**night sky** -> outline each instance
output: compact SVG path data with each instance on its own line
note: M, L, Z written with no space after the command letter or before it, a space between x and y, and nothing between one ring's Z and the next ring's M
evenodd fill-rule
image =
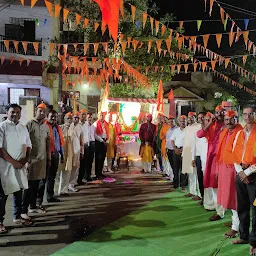
M177 20L196 20L200 19L204 20L220 20L220 13L219 8L214 2L212 15L213 16L209 17L209 0L207 0L207 12L204 11L204 0L155 0L156 3L160 8L159 14L157 18L164 16L165 13L173 13ZM251 19L249 23L248 29L256 29L256 0L221 0L219 3L230 15L233 19ZM224 33L223 25L221 21L217 22L203 22L200 30L198 33L196 22L188 23L184 23L185 35L191 35L213 33ZM223 54L232 54L233 50L241 49L242 39L241 42L233 46L231 50L228 44L228 35L222 38L226 41L222 45L221 49L217 49L216 43L214 38L209 40L209 48ZM254 12L254 14L242 13L232 10L228 9L228 7L221 3L228 4ZM256 42L256 31L251 31L249 37L252 41ZM243 30L245 26L243 20L239 21L235 21L238 26ZM176 23L171 23L170 27L174 29L179 26L177 22ZM227 26L227 30L229 33L231 25L230 21Z

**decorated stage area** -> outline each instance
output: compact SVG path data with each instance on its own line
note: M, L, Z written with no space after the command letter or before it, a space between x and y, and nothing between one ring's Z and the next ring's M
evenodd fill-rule
M138 171L132 171L116 175L117 182L110 185L117 193L115 197L122 203L125 192L130 191L130 197L136 196L137 203L132 201L130 205L139 204L147 197L148 203L120 218L113 222L109 223L108 218L111 214L117 214L117 211L125 211L128 209L120 209L117 205L101 216L106 219L106 225L80 240L51 255L56 256L117 256L140 256L172 255L209 256L221 255L222 256L235 255L239 256L248 254L249 245L230 245L230 239L226 239L223 235L228 229L223 224L230 221L231 214L228 212L223 220L214 223L207 220L213 213L207 212L195 202L190 199L184 197L184 194L180 192L169 192L169 184L159 174L155 174L144 176L140 175ZM131 184L119 181L121 177L134 182Z

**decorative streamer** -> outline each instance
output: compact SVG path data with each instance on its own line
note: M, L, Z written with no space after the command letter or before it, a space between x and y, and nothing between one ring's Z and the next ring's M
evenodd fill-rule
M52 16L52 3L46 0L45 0L45 4L48 10L50 16Z
M202 22L202 20L197 20L197 28L199 32Z
M69 10L65 8L63 8L63 21L66 22L69 12Z
M62 8L59 4L55 4L55 18L57 18L60 14L60 12Z
M216 40L218 47L219 49L221 45L222 35L223 34L216 34Z
M142 15L143 24L143 28L144 30L145 26L147 19L147 15L148 17L147 13L144 12Z
M31 0L31 8L33 8L37 2L39 0Z
M135 22L136 8L134 5L131 5L131 12L133 24Z

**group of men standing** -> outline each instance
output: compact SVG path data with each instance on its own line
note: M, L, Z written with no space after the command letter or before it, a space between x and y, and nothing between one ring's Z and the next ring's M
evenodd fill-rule
M178 126L175 125L175 119L171 115L169 118L159 115L157 125L152 124L152 115L147 115L147 122L141 125L140 132L140 137L142 144L140 151L142 158L143 168L142 172L151 172L151 165L155 151L158 161L160 170L173 181L173 186L172 191L181 188L183 192L189 190L185 197L191 197L201 205L208 211L217 211L209 220L216 221L223 218L226 210L232 210L232 222L230 230L224 234L226 238L234 238L239 234L241 238L230 242L233 244L239 244L250 243L250 255L256 255L256 133L255 108L250 106L243 109L243 119L246 125L243 128L238 122L238 115L236 111L230 110L226 110L221 106L217 106L214 114L202 112L198 114L190 111L187 117L183 115L178 118ZM252 208L252 220L250 221L250 211ZM251 222L251 232L249 232L250 226Z
M112 116L109 116L109 122L105 121L107 113L101 112L97 121L93 123L93 115L83 110L79 112L65 114L63 125L57 125L58 113L54 110L48 108L43 102L36 107L34 118L24 126L19 122L21 115L21 107L16 104L11 104L6 107L7 119L0 124L0 234L8 232L4 225L4 221L6 202L8 195L13 194L13 202L14 206L13 219L14 224L30 226L34 224L28 213L38 213L42 214L47 212L43 206L43 201L46 190L46 198L48 203L57 202L62 201L54 195L67 194L70 191L77 192L76 185L84 185L86 181L88 182L92 181L92 166L95 158L95 171L96 179L104 179L103 171L105 158L107 157L110 164L109 169L113 168L112 162L116 152L116 120L113 121Z

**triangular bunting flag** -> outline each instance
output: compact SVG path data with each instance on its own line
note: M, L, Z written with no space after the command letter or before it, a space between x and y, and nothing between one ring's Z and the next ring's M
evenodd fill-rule
M219 49L221 45L222 35L223 34L216 34L216 40L218 47Z
M225 68L227 68L230 61L230 58L225 58Z
M22 43L25 55L27 52L27 48L28 42L22 41Z
M158 39L160 40L156 40L157 49L160 54L161 52L162 39Z
M182 29L183 27L183 21L179 21L179 29Z
M13 41L13 42L15 49L16 53L18 53L18 49L19 41Z
M80 17L82 16L76 13L76 24L79 25L82 17Z
M211 16L213 6L214 0L210 0L210 5L209 12L209 16Z
M222 22L224 25L224 10L221 6L220 8L220 13Z
M197 28L199 32L202 22L202 20L197 20Z
M89 26L88 25L90 20L86 18L84 18L84 23L83 27L85 28Z
M185 75L186 73L187 75L188 69L188 64L184 64Z
M226 32L227 23L229 15L226 13L226 19L224 21L224 29Z
M215 69L216 64L217 60L212 60L214 61L211 61L212 70L214 71Z
M249 19L244 19L245 29L246 31L248 29Z
M247 59L247 55L245 55L241 58L243 58L243 63L245 66Z
M40 42L33 42L34 49L36 53L36 55L38 55L39 43Z
M106 54L108 55L108 42L104 42L103 44L102 42L102 45Z
M198 72L197 71L198 62L197 62L193 64L194 68L194 72Z
M16 59L13 57L12 56L9 60L11 65L14 61Z
M144 30L145 26L147 19L147 15L148 17L147 13L143 13L142 15L143 23L143 28Z
M154 42L152 40L148 40L148 52L149 54L152 46L152 42Z
M5 56L2 56L0 57L1 61L1 65L3 65L5 58Z
M181 64L178 64L177 67L177 72L179 75L181 68Z
M154 33L154 17L153 19L150 15L150 22L151 26L152 36Z
M201 63L202 67L202 71L204 72L206 68L207 62L203 62Z
M184 41L184 37L179 37L178 40L178 49L180 50Z
M204 47L207 48L209 38L210 34L205 34L207 35L203 35L203 37Z
M247 48L248 43L249 31L245 31L243 32L242 32L244 39L245 45Z
M3 39L4 43L6 49L6 52L9 52L9 40L4 40Z
M24 59L21 57L20 56L19 61L20 66L21 66Z
M155 35L157 35L159 30L159 21L157 20L155 20Z
M133 38L132 44L133 42L134 53L136 51L139 41L134 39Z
M135 21L136 11L136 7L133 5L131 5L131 12L133 24Z
M94 51L94 55L97 55L98 47L99 47L99 43L93 43Z
M65 8L63 10L63 21L66 22L69 12L69 10Z
M161 36L163 36L164 35L166 30L166 26L164 25L162 25L161 30Z
M94 25L94 32L96 32L100 24L97 22L95 22Z
M172 43L171 39L167 39L165 40L166 44L166 45L168 52L170 52L171 46L171 41Z
M37 2L39 0L31 0L31 8L33 8Z
M45 4L48 10L50 16L52 16L52 3L46 0L45 0Z
M49 48L50 56L52 56L54 52L55 44L56 43L49 43Z
M55 4L55 17L56 19L59 15L62 8L59 4Z
M232 46L234 39L235 33L231 31L229 34L229 42L230 48Z
M32 60L33 59L27 59L27 66L29 66L29 65Z
M121 43L121 44L123 55L125 55L126 45L127 47L127 43L128 42L124 41L122 42Z

